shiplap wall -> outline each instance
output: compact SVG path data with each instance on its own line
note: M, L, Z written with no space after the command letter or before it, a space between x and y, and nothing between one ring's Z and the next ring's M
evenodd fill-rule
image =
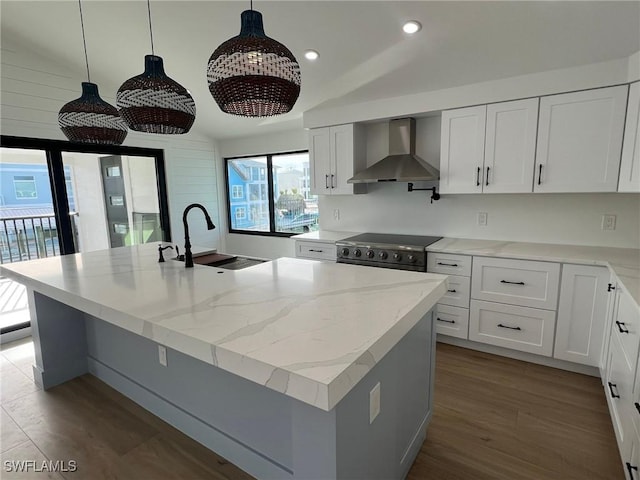
M0 117L0 130L3 135L66 140L57 125L57 114L62 105L80 96L82 81L86 81L85 72L72 72L34 52L29 51L20 46L3 41L1 48ZM165 159L172 237L174 243L183 244L182 212L189 203L198 202L206 207L216 225L220 224L219 212L215 142L194 132L181 136L143 134L130 131L123 145L161 149L165 150ZM219 248L223 236L220 228L208 232L202 215L196 212L189 215L192 244ZM99 85L100 97L115 106L115 93L119 85L109 85L92 76L92 81Z

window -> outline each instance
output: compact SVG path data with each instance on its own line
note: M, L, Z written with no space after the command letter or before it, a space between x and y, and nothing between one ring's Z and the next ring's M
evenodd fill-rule
M36 199L37 195L36 184L34 176L16 175L14 178L14 187L15 195L16 199Z
M231 233L249 233L267 235L284 236L317 230L319 217L318 212L318 197L310 194L310 173L308 152L301 152L226 159L226 167L228 200L227 209Z
M232 194L232 198L235 199L242 199L244 195L243 190L243 185L233 185Z

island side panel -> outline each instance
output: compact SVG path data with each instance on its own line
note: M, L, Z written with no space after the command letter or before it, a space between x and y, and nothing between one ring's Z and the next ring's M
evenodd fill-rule
M36 363L33 367L34 381L45 390L88 372L86 334L84 313L41 294L27 286L27 292L35 354Z
M158 343L87 314L87 336L90 373L94 375L156 415L257 478L282 480L292 478L291 405L294 399L167 347L167 367L159 364Z
M427 426L431 418L434 380L435 350L435 331L433 327L432 312L428 312L422 319L338 404L332 411L326 412L300 402L295 401L293 413L293 473L295 479L321 478L383 480L405 478L425 439ZM381 413L370 424L369 411L369 394L378 382L381 387Z

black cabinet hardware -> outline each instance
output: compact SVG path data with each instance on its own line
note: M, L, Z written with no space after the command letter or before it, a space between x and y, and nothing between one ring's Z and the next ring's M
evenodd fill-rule
M438 317L437 316L436 320L442 322L453 324L455 323L455 321L451 320L442 319Z
M638 467L637 466L633 466L628 462L626 462L626 467L628 471L629 475L629 478L632 480L634 479L633 471L635 470L636 472L638 471Z
M623 322L617 321L615 322L618 328L620 333L624 333L628 334L629 332L629 330L625 327L625 323Z
M329 175L327 173L325 176L325 188L328 189L330 188L328 182Z
M636 402L635 401L634 405L639 414L640 414L640 403Z
M610 382L608 382L608 385L610 392L611 397L615 399L616 398L620 398L620 395L616 393L615 394L613 389L616 388L617 391L617 385Z
M309 252L311 252L322 253L323 251L324 250L310 249L309 248Z
M516 327L509 326L501 324L496 325L501 328L504 328L514 330L518 330L518 331L522 330L521 327L518 326Z
M539 172L538 185L541 185L541 178L543 166L541 163L539 166Z
M333 174L331 174L331 188L336 188L336 186L334 184L334 179L335 175Z
M477 167L477 179L476 186L480 186L480 176L481 168L479 167Z
M611 292L611 291L615 290L615 286L613 284L609 283L608 285L607 292Z
M456 293L456 290L454 289L450 289L448 290L447 291L447 292L452 293Z
M501 280L500 283L507 284L519 285L523 285L524 287L525 283L523 282L513 282L511 281Z
M437 262L437 265L448 266L452 267L456 267L459 265L457 264L451 264L447 263Z
M489 184L489 173L490 167L487 167L486 178L486 186L490 185Z

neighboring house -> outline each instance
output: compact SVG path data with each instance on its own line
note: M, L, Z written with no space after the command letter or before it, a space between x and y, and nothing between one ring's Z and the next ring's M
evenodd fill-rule
M266 164L248 159L240 159L228 162L230 210L232 228L247 230L260 230L269 228L268 178ZM278 190L277 175L274 179L274 189Z

